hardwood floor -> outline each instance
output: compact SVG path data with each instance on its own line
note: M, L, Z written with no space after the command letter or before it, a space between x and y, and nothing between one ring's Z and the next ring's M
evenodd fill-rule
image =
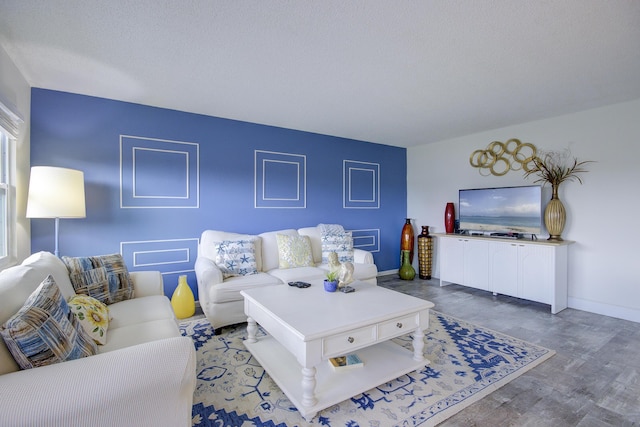
M432 301L435 305L434 310L555 350L553 357L442 423L441 427L528 426L594 426L640 426L640 324L572 309L566 309L555 315L550 314L550 306L531 302L456 285L440 287L438 280L424 280L402 281L395 275L379 276L379 285Z

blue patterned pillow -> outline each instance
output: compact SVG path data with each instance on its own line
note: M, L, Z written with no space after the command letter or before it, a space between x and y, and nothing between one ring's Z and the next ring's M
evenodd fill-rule
M69 308L52 276L50 274L30 296L23 307L0 328L0 333L13 357L21 369L33 368L97 354L97 346L93 340L84 330Z
M107 305L117 302L133 298L134 294L133 284L130 278L125 262L120 254L105 255L86 257L62 257L62 260L68 268L70 280L76 293L90 296Z
M231 240L226 240L215 244L215 249L216 257L215 262L222 272L224 278L254 274L258 274L255 253L255 238L251 239Z
M348 262L354 263L353 242L352 233L344 231L343 226L336 224L319 224L318 226L320 230L322 247L322 262L325 264L329 263L328 256L331 252L336 252L338 256L338 259L341 263Z

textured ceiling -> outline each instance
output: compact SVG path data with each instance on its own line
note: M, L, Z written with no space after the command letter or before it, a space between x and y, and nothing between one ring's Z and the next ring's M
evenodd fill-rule
M32 86L102 97L385 144L408 147L509 125L640 98L640 0L549 0L545 1L483 0L400 1L396 0L251 1L97 0L0 0L0 43Z

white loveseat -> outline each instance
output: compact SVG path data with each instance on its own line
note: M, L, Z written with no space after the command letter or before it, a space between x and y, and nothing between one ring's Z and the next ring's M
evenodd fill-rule
M329 268L323 261L323 247L320 227L306 227L298 229L287 229L267 232L256 235L243 234L213 230L207 230L202 233L199 244L198 256L195 265L195 271L197 279L200 305L204 313L214 328L245 322L244 303L240 291L257 287L285 284L292 281L307 281L324 279ZM223 241L242 240L254 240L257 274L224 278L223 273L216 263L216 244ZM308 236L313 254L313 265L293 268L280 268L280 261L277 234L292 236ZM377 268L370 252L354 247L353 252L354 279L377 285Z
M134 288L134 298L109 305L109 321L106 344L98 346L98 354L91 356L24 370L20 370L4 342L0 338L0 424L15 426L110 426L118 425L155 426L190 426L193 397L196 379L194 346L191 339L181 336L169 299L163 293L162 277L159 272L130 272ZM17 313L31 294L49 274L53 277L65 300L75 294L65 264L51 253L41 252L29 256L22 264L0 272L0 326Z

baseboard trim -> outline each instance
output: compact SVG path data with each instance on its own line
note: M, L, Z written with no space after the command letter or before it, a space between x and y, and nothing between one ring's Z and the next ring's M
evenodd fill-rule
M395 274L399 273L398 272L398 270L396 269L393 270L379 271L377 275L378 276L385 276Z
M571 308L588 312L640 323L640 310L608 304L601 303L578 298L568 297L568 307ZM378 271L378 277L397 274L398 270ZM438 280L440 278L432 277L433 280Z
M640 323L640 310L596 302L578 298L568 297L568 307L571 308L616 318Z

